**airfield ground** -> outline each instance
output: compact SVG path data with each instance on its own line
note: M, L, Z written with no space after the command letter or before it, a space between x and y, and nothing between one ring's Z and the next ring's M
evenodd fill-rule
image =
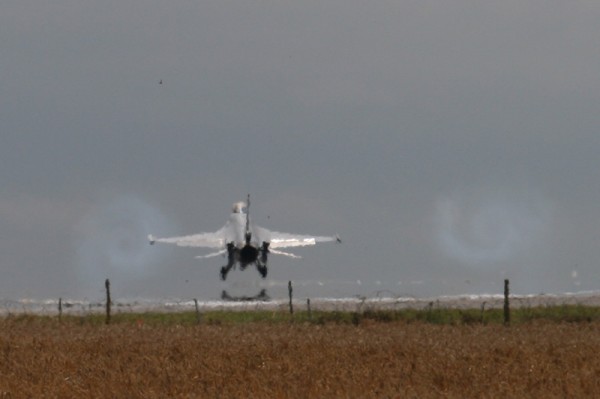
M213 318L198 324L180 319L154 319L147 315L131 315L126 318L115 317L110 325L103 324L102 317L47 317L24 315L0 318L0 398L44 397L69 398L91 397L98 398L240 398L320 398L449 397L595 397L600 393L600 323L597 309L582 318L553 321L543 318L520 322L507 327L498 322L482 323L470 319L460 322L442 323L350 315L350 322L345 321L344 314L311 321L271 320L235 321Z
M501 309L504 305L504 295L456 295L425 298L401 297L392 297L312 298L309 303L312 310L352 312L354 311L377 310L427 309L432 307L446 309ZM600 307L600 291L565 294L510 295L511 308L527 308L545 306L580 305L585 306ZM113 302L113 311L127 313L154 312L176 312L195 311L196 303L192 300L177 299L167 300L144 300L115 298ZM219 310L226 311L286 311L289 307L289 298L252 301L242 300L231 301L223 300L215 300L197 301L198 309L202 312ZM58 298L46 300L23 299L19 300L0 300L0 317L21 314L31 314L53 316L58 315ZM62 313L68 315L85 315L103 313L105 309L105 301L87 301L64 299L62 303ZM299 310L308 310L307 298L293 298L293 308Z

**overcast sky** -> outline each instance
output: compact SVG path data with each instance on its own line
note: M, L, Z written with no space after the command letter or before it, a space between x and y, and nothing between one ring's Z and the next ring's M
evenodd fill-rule
M503 279L510 278L513 293L552 293L600 289L600 3L585 1L225 1L159 0L51 1L7 0L0 7L0 298L101 297L105 278L110 278L117 296L217 298L223 288L251 295L260 277L255 270L231 272L228 285L218 281L222 258L193 259L205 250L147 246L146 234L177 235L216 230L226 221L232 203L252 195L251 215L257 225L284 232L325 235L339 233L344 242L297 250L304 260L270 257L270 285L295 280L300 295L376 295L377 291L416 296L502 292Z

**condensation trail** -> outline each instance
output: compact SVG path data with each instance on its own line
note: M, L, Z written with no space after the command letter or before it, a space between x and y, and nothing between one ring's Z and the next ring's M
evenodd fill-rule
M442 199L436 204L436 235L437 241L443 253L452 258L468 264L490 264L508 260L525 250L536 240L545 229L550 219L550 206L541 197L532 195L498 195L466 193L462 195L456 195Z
M157 263L160 257L160 251L150 247L146 239L148 232L172 230L164 216L155 208L135 197L122 197L98 206L86 215L78 227L79 239L77 251L78 257L78 266L86 278L101 279L115 272L125 276L133 277L137 274L151 270Z

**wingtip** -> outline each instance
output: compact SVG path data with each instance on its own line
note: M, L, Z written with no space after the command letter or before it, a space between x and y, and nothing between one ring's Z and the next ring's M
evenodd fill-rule
M342 241L338 233L337 235L336 233L335 238L337 243L342 243Z
M149 234L148 237L149 243L150 245L154 245L156 241L155 237L151 234Z

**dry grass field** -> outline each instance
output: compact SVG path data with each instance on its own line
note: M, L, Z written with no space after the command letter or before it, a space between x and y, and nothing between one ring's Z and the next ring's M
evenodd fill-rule
M267 322L184 324L155 324L131 321L107 325L86 323L73 319L60 323L55 319L25 316L0 319L0 398L362 398L493 397L512 398L535 397L599 397L600 390L600 321L570 323L538 320L507 327L497 324L438 325L419 321L413 322L364 320L357 324L347 323Z

